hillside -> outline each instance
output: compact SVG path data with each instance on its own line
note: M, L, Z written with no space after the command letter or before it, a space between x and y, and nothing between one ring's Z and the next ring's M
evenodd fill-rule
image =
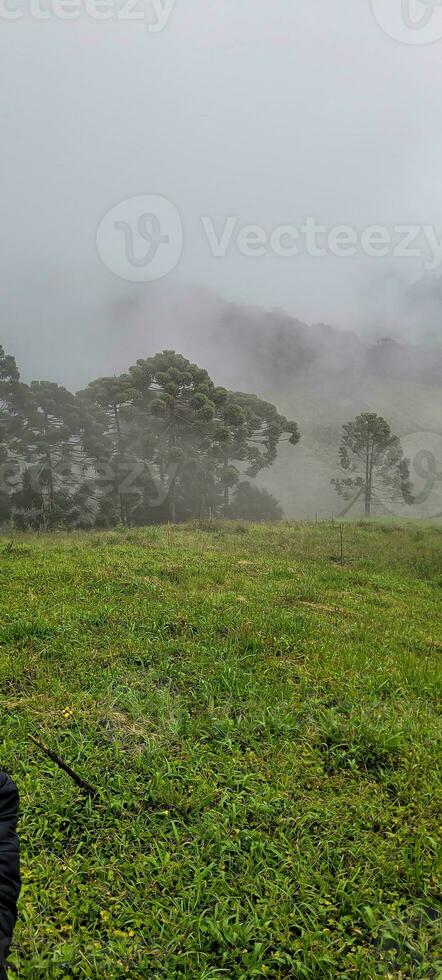
M203 290L164 291L160 288L140 293L136 301L116 303L107 312L112 324L113 347L110 357L111 370L124 370L131 355L135 361L141 352L154 353L156 349L175 348L207 368L216 381L230 388L254 392L274 402L283 413L299 422L303 438L295 451L283 454L276 465L257 481L278 495L289 518L307 518L316 512L327 518L345 506L329 484L335 473L341 426L363 410L384 415L395 433L404 438L404 449L410 456L416 493L423 491L426 481L415 467L418 452L432 453L437 472L442 475L442 347L431 345L411 346L396 340L383 337L381 324L378 331L378 341L322 324L310 326L282 312L230 304ZM401 501L393 503L392 511L400 516L431 517L442 513L442 480L436 480L425 504L408 509ZM392 502L379 500L379 514L388 511Z
M440 758L441 530L420 525L368 524L346 526L342 565L337 527L331 524L255 526L216 524L102 534L27 537L0 544L2 615L0 631L0 680L2 696L2 762L19 784L22 802L21 834L24 886L12 959L21 978L158 978L331 978L367 980L388 975L434 980L439 976L437 846L441 799L437 771ZM33 744L34 734L97 789L91 800Z
M381 486L376 488L376 513L416 518L437 518L442 516L442 348L434 345L411 346L378 333L377 341L322 324L310 326L280 311L270 311L228 303L207 291L154 286L110 304L103 313L107 329L97 345L99 356L92 349L83 365L84 387L96 377L125 373L131 363L165 349L174 349L208 370L215 383L231 390L254 393L274 403L287 417L299 423L302 439L294 450L283 446L275 466L259 475L257 482L278 496L289 519L308 519L316 514L325 518L340 514L348 504L337 496L330 482L337 474L338 450L342 426L364 410L383 415L402 441L405 454L410 460L413 492L418 501L413 507L386 497ZM71 389L79 388L81 379L77 371ZM25 357L23 379L30 380ZM361 516L356 507L351 517ZM65 379L55 374L54 381Z
M309 385L297 384L291 392L279 397L281 411L298 420L303 437L294 453L284 447L274 467L259 478L262 485L276 493L288 516L314 517L316 512L323 518L338 514L348 505L333 492L330 482L337 472L337 452L342 426L362 411L377 412L388 420L393 432L400 436L405 454L411 461L411 476L416 494L427 491L427 498L414 506L407 506L401 499L393 500L379 490L377 513L409 518L424 517L441 519L442 513L442 388L408 382L393 382L387 385L380 379L371 377L358 385L356 391L338 391L334 396ZM361 516L361 505L350 512L352 517ZM278 398L277 390L266 394L272 401ZM421 462L420 453L426 454Z

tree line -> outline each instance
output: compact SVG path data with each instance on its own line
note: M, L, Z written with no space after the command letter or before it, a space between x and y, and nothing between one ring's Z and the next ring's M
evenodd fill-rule
M120 376L98 378L76 394L51 381L22 382L15 359L0 346L0 525L11 525L19 529L79 528L142 525L212 517L276 520L284 515L274 496L249 482L275 462L281 442L296 446L300 438L298 424L283 417L274 405L252 394L234 392L216 386L206 371L174 351L164 351L137 363ZM347 502L346 512L361 498L366 517L372 513L375 487L381 484L384 492L413 503L408 461L404 459L401 444L384 419L373 413L364 413L343 427L338 460L342 475L332 480L335 489Z
M253 487L248 481L275 461L280 443L285 440L294 447L300 439L298 425L282 416L273 405L252 394L232 392L215 385L206 371L171 350L139 361L123 375L96 379L76 395L56 383L42 381L22 382L15 359L0 348L0 524L11 523L18 528L105 527L180 521L194 517L264 515L268 519L283 516L272 495Z

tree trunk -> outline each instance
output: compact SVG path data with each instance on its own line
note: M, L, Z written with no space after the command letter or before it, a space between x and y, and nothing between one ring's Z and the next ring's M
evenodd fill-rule
M370 466L370 445L368 440L366 449L365 484L365 516L370 518L371 508L371 489Z
M371 510L373 487L373 478L374 456L374 442L371 448L370 460L369 465L369 475L368 486L369 490L368 503L368 516L372 515L371 514Z
M175 524L176 522L176 486L177 472L170 481L169 484L168 498L169 512L169 517L170 523Z
M202 493L200 500L200 520L202 520L206 517L207 509L207 495L206 493Z
M118 411L118 407L115 403L113 406L113 412L117 435L117 446L118 450L117 457L117 488L119 501L120 517L122 525L127 527L127 516L125 499L121 491L122 465L123 459L123 451L122 436L119 416Z
M53 468L51 452L48 446L46 453L46 461L48 477L49 503L49 513L53 513L54 503L54 491ZM49 418L46 410L44 413L45 422L44 429L44 437L47 442L49 427Z
M54 485L52 464L52 460L51 455L49 450L47 454L48 477L49 499L49 510L51 514L53 512L54 504Z
M169 517L171 525L176 523L176 481L178 473L178 466L172 478L169 476L169 492L168 496L169 508ZM175 422L173 421L170 428L169 439L169 449L173 449L177 447L178 444L177 431ZM170 463L169 465L169 475L170 473Z
M223 498L223 513L225 518L228 517L228 511L230 499L229 488L225 483L224 487Z

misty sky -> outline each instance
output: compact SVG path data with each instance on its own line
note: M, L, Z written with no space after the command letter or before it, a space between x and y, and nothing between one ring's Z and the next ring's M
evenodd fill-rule
M119 303L123 325L126 305L148 288L120 279L105 267L96 250L96 229L106 212L121 201L142 194L167 197L181 213L185 248L176 269L160 282L163 292L187 284L211 290L230 300L283 309L308 322L325 321L344 328L400 331L403 300L408 284L421 278L428 255L419 258L317 257L243 256L234 243L224 258L213 257L200 222L207 215L220 230L228 217L272 231L277 225L301 225L309 214L329 228L347 223L360 231L368 225L434 224L441 234L442 148L440 93L442 41L415 47L392 40L375 20L369 0L217 0L178 0L163 31L148 31L148 21L95 20L83 11L79 20L36 20L29 12L30 0L8 0L9 6L26 11L17 21L2 20L0 35L3 98L1 175L2 255L0 342L18 356L25 376L44 376L79 385L96 373L113 331L112 304Z

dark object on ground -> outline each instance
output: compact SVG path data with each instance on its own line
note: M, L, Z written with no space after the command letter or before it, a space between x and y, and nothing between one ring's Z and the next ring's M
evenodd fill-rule
M94 797L98 796L98 790L81 777L66 763L55 753L33 736L31 734L30 738L36 746L73 780L79 787L91 797Z
M19 800L18 793L15 785L4 773L0 772L0 980L4 980L7 975L5 969L8 954L17 917L17 903L20 891L19 850L19 844L16 832L18 816Z

